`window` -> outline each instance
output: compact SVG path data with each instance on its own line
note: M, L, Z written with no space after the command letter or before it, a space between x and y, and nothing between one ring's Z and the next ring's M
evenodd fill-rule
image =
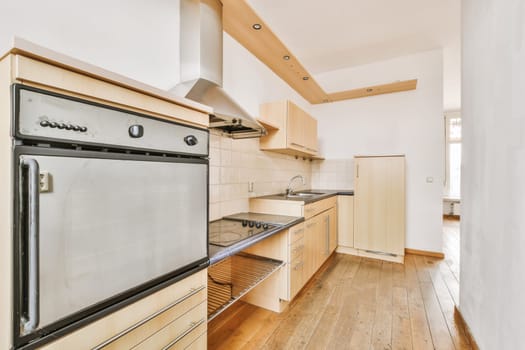
M446 165L445 196L452 198L460 198L461 163L461 136L462 132L461 127L461 118L459 112L452 112L445 115L446 145Z

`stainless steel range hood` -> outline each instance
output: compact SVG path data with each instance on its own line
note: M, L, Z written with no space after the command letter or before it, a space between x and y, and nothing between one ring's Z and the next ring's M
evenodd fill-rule
M176 94L212 107L215 111L210 117L210 128L220 129L225 135L235 138L242 138L259 137L266 134L266 130L227 94L222 87L223 49L222 7L220 0L180 0L180 53L181 83L174 87L171 91Z

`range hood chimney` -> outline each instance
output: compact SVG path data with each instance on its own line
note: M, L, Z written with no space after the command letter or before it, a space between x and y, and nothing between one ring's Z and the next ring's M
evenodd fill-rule
M176 94L212 107L214 112L210 117L210 128L220 129L224 134L233 138L244 138L259 137L266 134L266 130L222 89L223 49L222 7L220 0L180 0L180 58L181 82L170 91Z

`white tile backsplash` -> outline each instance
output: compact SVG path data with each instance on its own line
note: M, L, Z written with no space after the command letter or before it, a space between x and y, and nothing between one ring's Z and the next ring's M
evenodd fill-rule
M210 135L210 220L216 220L223 216L249 210L249 198L252 197L284 192L290 178L298 174L304 176L306 180L306 185L302 186L300 181L294 182L296 189L311 188L312 170L312 162L303 159L277 153L259 150L259 139L244 139L236 140L220 136L212 131ZM253 192L249 192L248 182L254 182Z
M312 188L327 189L353 189L353 159L331 159L329 160L320 160L312 162L312 178L311 180Z

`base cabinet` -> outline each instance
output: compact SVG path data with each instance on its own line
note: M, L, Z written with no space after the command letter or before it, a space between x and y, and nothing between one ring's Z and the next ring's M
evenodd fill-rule
M187 348L196 349L206 349L207 319L207 275L206 270L202 270L178 282L82 328L40 348L48 350L85 349L183 349Z
M355 157L354 182L355 186L354 201L354 247L363 251L402 258L404 254L405 244L405 156L371 156L369 157Z
M298 201L285 201L261 199L254 198L250 203L250 210L254 212L260 212L269 214L299 216L303 216L306 221L290 228L287 232L287 260L284 292L281 297L282 300L289 301L293 299L302 288L334 251L337 246L337 221L336 196L308 204Z
M354 206L354 196L344 196L340 195L342 196L338 196L337 202L338 216L337 218L338 222L338 251L344 252L345 249L352 248L354 247Z

